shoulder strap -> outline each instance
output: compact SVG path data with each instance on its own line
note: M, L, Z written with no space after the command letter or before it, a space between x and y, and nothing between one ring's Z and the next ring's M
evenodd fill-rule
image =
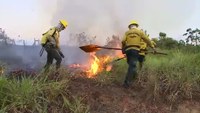
M53 32L52 36L54 36L57 30L55 29L57 28L54 28L54 32Z

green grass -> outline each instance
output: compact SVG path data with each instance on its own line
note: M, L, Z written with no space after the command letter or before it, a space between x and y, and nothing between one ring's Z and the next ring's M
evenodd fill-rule
M69 112L70 113L89 113L89 106L83 103L83 98L77 97L72 96L68 90L69 82L68 76L70 75L66 69L60 69L60 76L55 76L55 72L52 71L48 73L41 72L36 78L29 78L25 77L20 79L8 78L3 75L0 76L0 113L8 112L9 113L20 113L24 112L29 113L35 112L42 113ZM144 66L138 73L137 79L135 80L133 86L140 87L144 94L143 98L151 101L162 100L174 104L172 103L178 102L184 99L192 99L199 98L200 94L200 53L196 53L177 50L169 51L169 55L165 56L161 55L153 55L149 54L146 58ZM99 73L95 79L99 85L103 85L122 84L124 80L128 66L125 59L120 61L113 64L113 69L109 72L104 71L101 73Z
M62 77L66 79L61 79L53 80L52 81L51 76L55 76L53 72L45 73L40 74L38 77L34 78L30 78L12 79L8 79L7 77L3 76L0 77L0 112L17 113L34 113L32 112L43 113L67 112L76 113L87 113L89 108L89 107L84 104L81 100L82 99L77 97L77 98L70 95L68 89L67 91L69 79L66 77L68 73L64 73L64 71L62 71Z
M195 53L177 50L172 50L174 51L168 51L169 56L168 54L167 56L161 55L153 55L151 54L147 55L145 63L141 71L138 70L138 75L137 79L134 83L134 85L139 86L141 86L148 96L146 96L147 99L156 100L162 99L166 100L171 103L173 103L184 98L188 99L192 99L200 96L200 53ZM114 64L112 71L106 76L105 73L101 74L97 76L97 80L103 84L107 83L111 84L116 82L122 84L123 80L124 80L127 69L127 65L126 60L122 60Z

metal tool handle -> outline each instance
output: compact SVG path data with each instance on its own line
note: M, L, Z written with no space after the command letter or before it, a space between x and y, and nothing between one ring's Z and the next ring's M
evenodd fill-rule
M39 54L41 58L41 56L42 56L44 51L44 47L42 47Z
M169 55L167 53L159 52L156 51L156 52L151 51L146 53L158 54L165 55Z
M96 48L100 48L107 49L119 50L123 50L120 48L115 48L102 46L96 46Z

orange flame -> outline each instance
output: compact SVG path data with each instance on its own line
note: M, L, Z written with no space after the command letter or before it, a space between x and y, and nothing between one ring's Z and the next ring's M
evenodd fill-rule
M124 57L124 53L123 55L122 51L116 51L115 54L116 56L120 58L120 57ZM116 47L117 48L121 48L121 47L118 43Z
M106 72L107 70L108 72L112 70L112 65L108 65L106 68Z
M107 71L111 71L112 69L112 64L105 65L112 59L112 58L117 57L119 58L124 57L124 56L121 51L117 51L113 54L115 55L108 56L104 56L98 57L95 55L97 53L93 52L95 53L90 53L90 55L89 64L85 65L75 64L73 64L69 67L75 68L79 68L83 69L86 73L86 75L88 78L92 78L96 76L94 75L96 75L104 70ZM117 47L120 47L120 45L117 45Z
M73 64L68 67L73 68L78 68L82 66L79 64Z
M91 54L91 55L93 59L91 60L90 69L87 71L86 72L88 73L88 77L91 78L99 72L99 68L100 60L93 54Z
M90 63L91 62L89 70L87 71L89 79L90 78L91 78L95 76L97 74L105 69L106 71L110 71L112 68L112 66L108 66L106 67L104 66L106 62L107 63L109 61L110 57L108 56L106 56L98 58L95 54L94 52L93 54L91 54L92 59L91 59Z

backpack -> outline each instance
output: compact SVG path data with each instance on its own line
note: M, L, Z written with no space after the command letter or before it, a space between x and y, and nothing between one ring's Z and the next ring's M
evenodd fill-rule
M42 45L44 46L48 41L48 39L47 35L49 34L51 34L49 35L53 37L56 32L56 28L52 28L43 34L42 33L41 44Z

